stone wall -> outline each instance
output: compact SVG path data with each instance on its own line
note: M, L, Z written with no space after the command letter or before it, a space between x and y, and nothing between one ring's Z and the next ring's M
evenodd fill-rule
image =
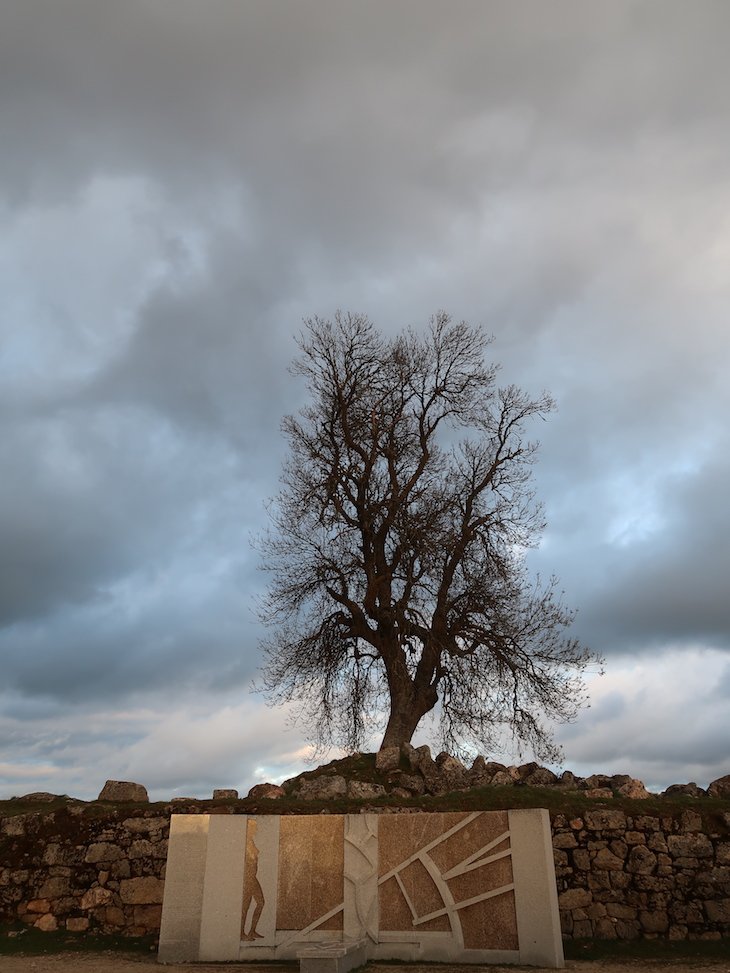
M700 814L690 809L660 817L598 806L573 818L558 814L553 821L553 842L563 932L566 938L730 938L730 811L704 822ZM130 809L71 804L62 808L0 818L0 923L22 922L46 930L64 929L80 933L90 930L139 936L159 931L171 805ZM227 813L234 808L188 807L187 812Z
M558 814L553 820L553 842L563 934L569 938L635 939L639 938L714 939L730 936L730 813L726 812L707 829L700 814L688 809L675 816L630 815L619 809L597 808L570 819Z

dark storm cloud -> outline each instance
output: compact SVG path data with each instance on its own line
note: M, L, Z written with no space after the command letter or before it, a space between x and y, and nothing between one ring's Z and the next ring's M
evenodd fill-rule
M387 331L423 323L441 306L494 332L504 380L554 392L561 408L536 434L544 441L536 476L550 524L532 566L562 578L581 638L619 662L623 653L656 659L667 646L729 648L730 628L725 590L728 388L725 380L730 128L727 4L719 2L514 3L322 0L309 3L164 0L101 5L95 0L12 0L4 6L0 36L0 196L5 228L0 247L0 420L0 645L7 698L5 740L39 707L161 694L170 710L170 725L139 714L141 737L100 722L94 746L101 755L105 733L123 749L119 773L150 767L186 721L174 698L196 685L213 716L197 725L201 734L233 733L241 708L216 721L228 688L244 689L258 661L250 598L263 585L246 538L262 524L263 500L275 492L283 448L278 422L303 396L286 372L302 317L343 307L368 313ZM160 770L167 780L209 781L233 761L230 749L196 744L193 731L184 735L195 770L185 779L183 757ZM585 746L595 746L606 725L632 725L628 690L619 685L594 712L604 721L586 725ZM52 727L66 718L48 710L39 758L58 765L80 760L78 743L54 747ZM275 742L269 765L283 767L297 747ZM663 744L649 734L642 755L654 761Z

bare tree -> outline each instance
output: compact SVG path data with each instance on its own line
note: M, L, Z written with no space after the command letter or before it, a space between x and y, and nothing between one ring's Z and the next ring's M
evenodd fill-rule
M387 339L363 316L337 313L333 322L316 318L307 322L291 372L306 379L311 402L281 426L291 446L279 493L271 503L272 528L262 541L265 568L274 574L261 613L274 632L265 645L264 688L273 702L295 701L320 747L335 742L353 751L388 712L382 749L409 741L422 718L433 710L439 714L442 743L456 751L473 742L492 752L506 728L542 758L557 755L544 720L570 721L584 701L583 670L595 657L563 633L573 617L561 602L554 578L545 585L528 577L525 550L537 543L544 524L530 484L536 444L523 438L526 420L549 413L554 404L546 393L533 400L515 386L497 387L497 366L483 361L489 339L481 330L439 313L424 336L408 331Z

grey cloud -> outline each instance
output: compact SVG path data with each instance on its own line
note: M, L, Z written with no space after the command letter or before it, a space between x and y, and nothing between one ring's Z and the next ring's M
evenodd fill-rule
M534 433L544 441L536 476L550 524L532 567L562 577L568 602L580 608L575 632L621 666L629 653L659 661L670 644L728 646L729 621L724 583L727 520L726 249L728 120L727 5L703 0L699 10L678 2L554 3L548 8L461 2L319 0L306 4L173 0L106 5L86 0L14 0L4 8L0 47L0 100L4 137L0 177L6 232L0 250L0 426L3 444L0 508L0 634L8 712L63 724L63 700L126 700L199 685L202 704L216 710L231 684L243 691L258 662L250 599L262 583L246 538L261 525L263 500L275 492L284 445L278 431L281 414L297 409L303 391L285 372L301 317L343 307L368 313L387 331L424 323L440 306L493 330L505 381L555 392L561 410ZM596 760L610 757L591 729L629 718L618 696L586 714L586 736ZM121 731L101 728L94 740L100 754ZM165 781L187 780L182 762L171 761ZM71 748L43 751L55 762L77 759ZM150 722L137 741L161 745ZM226 749L215 767L240 766ZM658 762L660 745L635 751ZM694 742L715 754L706 733Z

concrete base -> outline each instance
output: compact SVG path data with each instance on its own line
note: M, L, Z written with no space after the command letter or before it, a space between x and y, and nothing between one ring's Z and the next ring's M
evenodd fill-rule
M367 941L362 939L357 941L334 943L321 943L303 950L299 951L300 967L300 973L346 973L363 965L368 961Z

